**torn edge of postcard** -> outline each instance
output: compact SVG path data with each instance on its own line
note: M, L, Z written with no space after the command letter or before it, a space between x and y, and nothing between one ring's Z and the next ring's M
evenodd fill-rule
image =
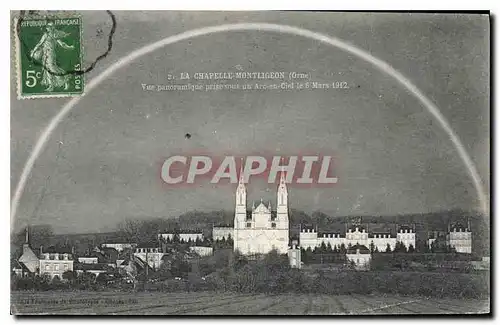
M18 99L27 99L82 96L84 93L84 75L82 71L83 55L82 32L82 19L80 15L60 16L29 17L23 16L14 18L15 55L17 78L17 91Z

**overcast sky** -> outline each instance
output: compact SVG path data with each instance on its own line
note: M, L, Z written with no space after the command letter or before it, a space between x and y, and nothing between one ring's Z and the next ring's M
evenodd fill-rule
M340 182L333 188L290 189L289 206L311 213L317 209L333 215L394 214L435 211L456 208L475 209L478 205L475 189L449 138L427 111L401 85L363 61L340 50L303 37L259 31L221 33L199 37L173 44L142 57L120 70L84 97L54 133L36 164L28 181L17 212L16 225L48 223L58 232L110 231L124 218L173 217L190 210L234 210L234 187L203 184L195 187L169 188L162 185L159 169L163 158L180 153L205 152L219 157L228 153L240 155L262 152L300 154L304 151L335 154L335 173ZM199 27L238 22L265 22L292 25L338 37L389 63L416 84L440 109L462 141L478 168L486 190L489 186L489 24L487 16L469 15L322 13L158 13L116 12L117 26L111 54L86 76L87 82L127 53L168 36ZM348 90L297 92L262 91L176 92L143 92L141 83L166 83L167 74L180 72L237 71L238 65L246 71L306 71L318 80L349 82L353 87ZM39 134L68 99L16 100L15 65L11 67L11 189L13 194L23 167ZM106 12L84 12L83 27L85 62L89 63L105 50L110 23ZM249 200L275 201L275 186L253 181L248 188Z

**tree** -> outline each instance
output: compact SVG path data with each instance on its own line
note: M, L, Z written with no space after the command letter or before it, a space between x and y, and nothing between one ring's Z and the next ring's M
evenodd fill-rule
M373 254L375 251L376 247L373 241L371 241L370 246L370 252Z
M174 259L172 262L170 271L173 276L176 277L186 278L191 269L189 263L183 259Z
M327 247L324 241L322 241L320 247L319 251L321 254L326 253L327 249Z
M55 286L57 286L61 284L61 280L59 276L57 275L55 275L52 279L51 283Z
M62 278L67 281L71 283L77 278L76 272L69 270L67 271L66 271L62 274Z
M108 278L106 273L99 273L96 279L96 282L101 285L103 285L107 284L107 282Z
M140 242L149 242L156 241L158 237L156 237L158 229L164 229L165 221L159 217L154 219L142 220L138 220L128 219L122 222L118 226L118 236L129 242L139 243Z
M328 243L327 247L326 248L326 252L328 253L332 253L333 251L331 243Z
M414 253L415 251L415 249L413 245L411 243L408 248L408 253Z
M227 247L231 247L234 246L234 242L230 234L228 234L227 245Z
M307 264L307 256L306 249L305 249L302 247L300 248L301 252L301 259L304 264Z
M233 269L236 271L240 270L243 267L248 264L248 260L245 256L240 254L237 251L233 256Z
M77 283L82 287L80 288L86 289L92 287L92 286L96 279L95 274L87 272L84 272L77 276Z
M313 251L310 246L308 248L303 251L301 257L304 264L308 264L311 260L312 254L313 256Z
M390 253L392 251L391 248L391 247L389 243L388 242L386 248L385 252Z
M438 251L438 245L437 241L433 241L431 244L430 252L433 253L439 252Z
M404 243L403 242L399 242L397 244L396 242L397 251L396 249L395 251L403 253L406 253L407 251L407 249ZM399 246L398 248L398 244L399 243Z

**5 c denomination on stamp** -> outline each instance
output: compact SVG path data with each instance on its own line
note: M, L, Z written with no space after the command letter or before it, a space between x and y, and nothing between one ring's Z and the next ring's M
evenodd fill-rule
M82 71L82 25L80 17L50 18L33 18L23 17L15 21L18 79L18 98L27 98L59 97L81 95L84 90L84 80Z

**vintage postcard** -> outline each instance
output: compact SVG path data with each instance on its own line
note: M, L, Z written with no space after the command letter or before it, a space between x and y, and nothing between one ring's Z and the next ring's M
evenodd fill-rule
M490 222L490 18L489 12L447 13L262 11L258 12L108 11L12 11L11 16L11 242L10 261L12 315L345 315L491 315Z

